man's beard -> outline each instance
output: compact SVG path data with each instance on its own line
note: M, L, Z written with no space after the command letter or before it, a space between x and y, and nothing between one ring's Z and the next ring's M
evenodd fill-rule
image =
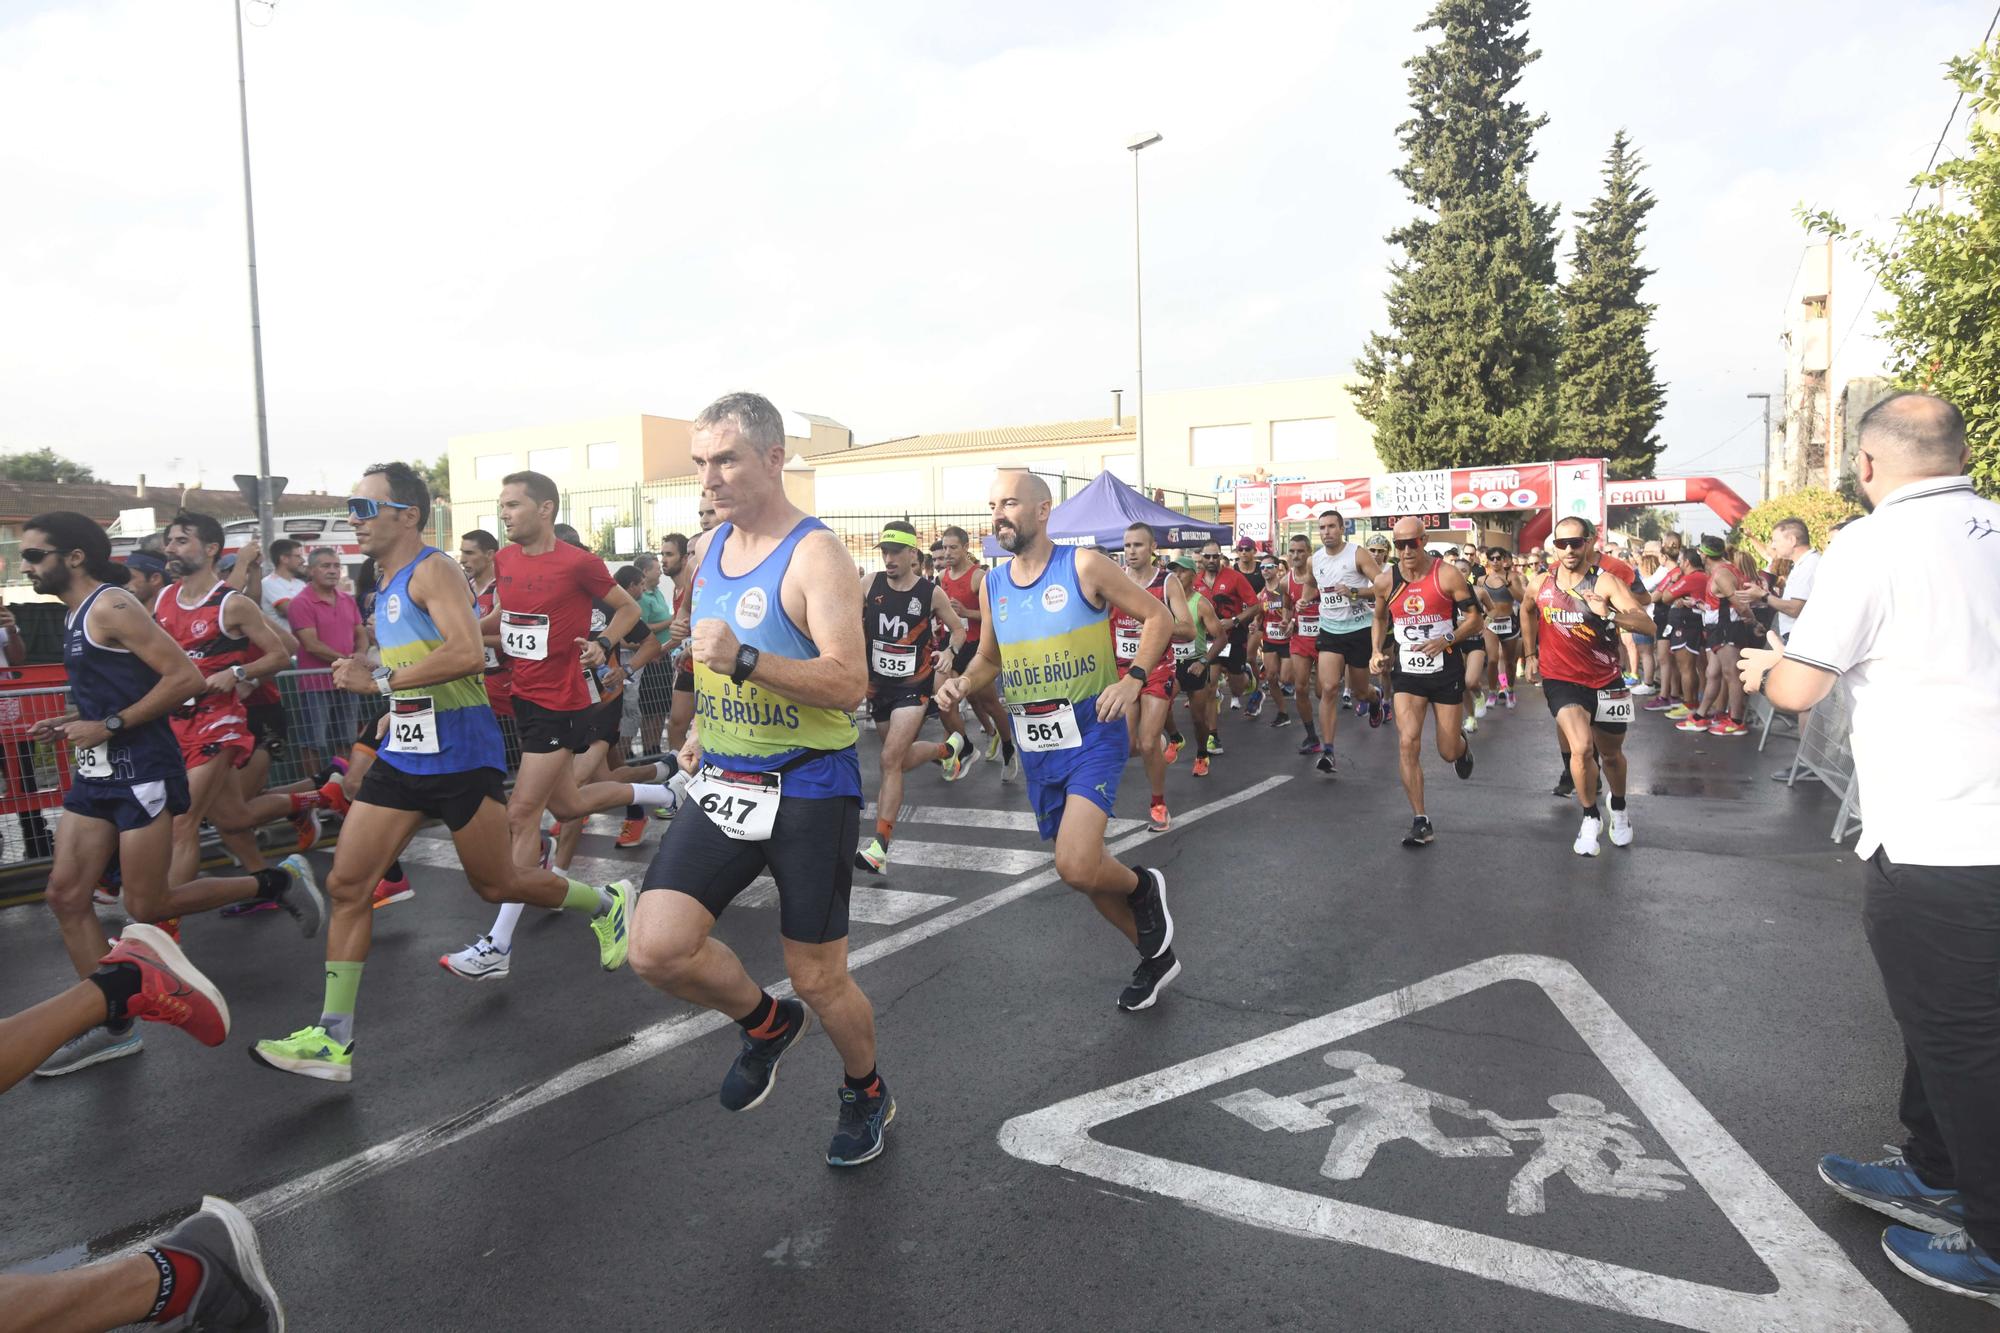
M30 584L38 595L60 597L68 590L73 581L73 571L65 564L60 564L46 576L30 575Z
M1029 539L1029 535L1022 532L1017 525L1002 522L995 525L995 538L1008 552L1018 552L1022 545Z

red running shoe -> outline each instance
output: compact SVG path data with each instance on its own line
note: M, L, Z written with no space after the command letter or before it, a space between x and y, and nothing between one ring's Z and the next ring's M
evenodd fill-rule
M648 823L644 818L623 820L614 845L620 848L637 847L643 840Z
M414 898L414 891L405 873L401 878L392 880L387 878L382 879L373 891L371 899L371 909L377 909Z
M319 841L322 830L321 812L317 806L290 816L298 834L297 850L301 853L311 850Z
M344 818L351 808L351 803L339 779L335 778L329 781L318 789L325 809L337 816Z
M206 1046L219 1046L229 1034L230 1020L227 1004L218 989L189 961L172 938L156 926L138 923L127 926L109 952L100 961L100 966L132 965L139 971L142 991L127 1003L128 1016L180 1027Z

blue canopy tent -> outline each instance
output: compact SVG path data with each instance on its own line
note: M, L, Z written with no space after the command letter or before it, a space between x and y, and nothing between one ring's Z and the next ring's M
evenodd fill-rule
M1049 520L1050 537L1056 544L1094 546L1116 549L1122 546L1125 532L1132 523L1144 523L1152 529L1157 545L1168 548L1197 547L1211 540L1227 545L1232 537L1230 526L1193 519L1151 500L1107 471L1052 508ZM982 543L989 559L1007 554L990 535Z

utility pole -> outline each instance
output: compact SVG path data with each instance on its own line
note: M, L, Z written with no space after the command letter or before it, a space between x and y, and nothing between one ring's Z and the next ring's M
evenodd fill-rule
M1146 480L1146 457L1145 432L1147 417L1143 385L1143 275L1140 240L1140 188L1139 155L1143 149L1162 141L1163 136L1157 132L1137 137L1126 146L1132 154L1134 173L1135 336L1137 364L1136 377L1136 403L1138 418L1136 426L1137 467L1140 492L1150 498Z
M1764 416L1763 459L1760 469L1760 502L1771 498L1770 489L1771 411L1772 394L1767 393L1747 393L1746 399L1762 399Z
M275 535L274 498L272 494L265 391L261 342L261 322L256 259L243 35L242 0L235 0L235 22L239 91L239 119L241 142L253 361L253 372L258 451L257 513L261 546L267 554Z

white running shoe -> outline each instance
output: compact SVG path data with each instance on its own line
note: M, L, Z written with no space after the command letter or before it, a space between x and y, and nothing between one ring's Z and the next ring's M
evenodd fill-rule
M1479 728L1479 721L1476 712L1468 711L1463 718L1461 726L1462 733L1467 734L1475 733Z
M440 966L457 976L471 980L504 979L509 973L512 953L497 948L490 936L482 935L479 939L465 949L439 957Z
M1643 682L1632 687L1630 693L1636 697L1646 697L1656 695L1658 691L1658 686Z
M1476 720L1484 718L1489 706L1488 693L1482 690L1474 692L1473 699L1472 717Z
M1634 842L1634 830L1629 810L1612 809L1609 813L1609 834L1611 843L1617 847L1628 847Z
M1001 781L1010 783L1020 780L1022 769L1018 751L1005 756L1002 762Z
M1573 845L1573 851L1577 854L1587 856L1595 856L1599 854L1599 837L1602 830L1602 820L1596 817L1586 815L1582 820L1580 828Z

